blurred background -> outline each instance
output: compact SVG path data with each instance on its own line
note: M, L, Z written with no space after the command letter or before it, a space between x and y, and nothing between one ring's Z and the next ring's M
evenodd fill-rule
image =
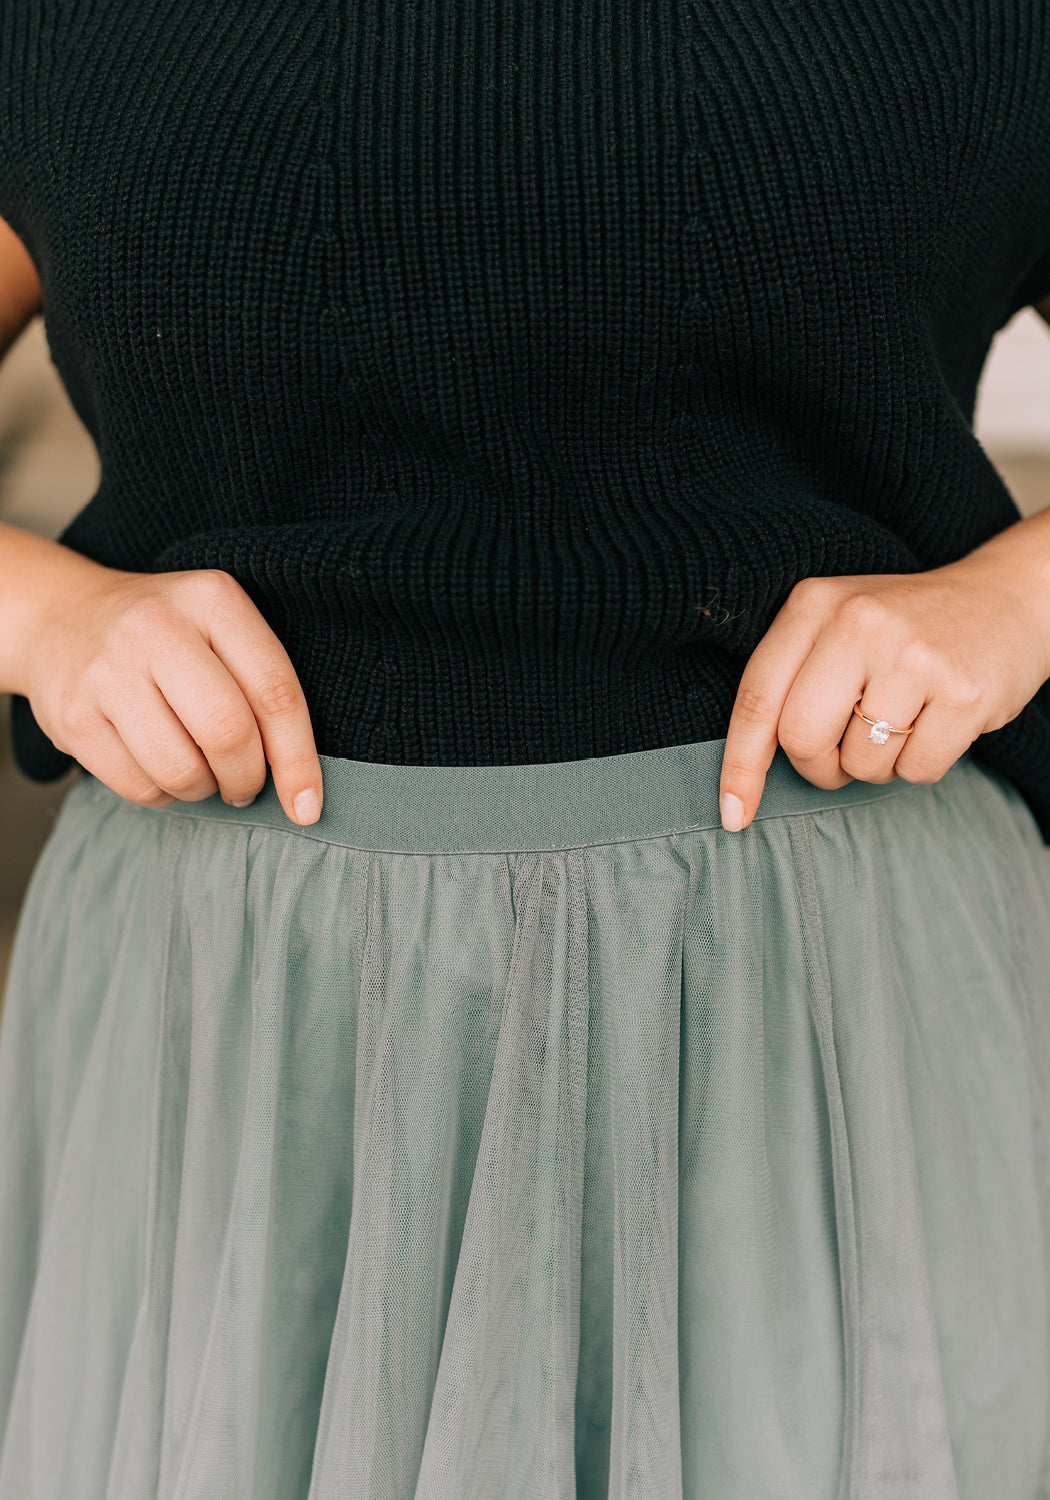
M42 321L35 320L0 366L0 519L54 539L96 489L99 465L94 446L71 409L49 358ZM1030 309L1019 314L998 336L984 371L976 419L977 433L1025 515L1050 506L1050 328ZM14 768L9 739L9 699L0 693L0 995L19 907L35 859L52 825L60 802L79 772L46 786L32 782Z

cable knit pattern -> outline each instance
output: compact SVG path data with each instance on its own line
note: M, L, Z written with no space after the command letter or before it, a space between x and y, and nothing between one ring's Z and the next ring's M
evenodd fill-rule
M61 539L104 564L145 571L216 567L237 577L285 644L306 691L321 753L411 765L575 760L724 736L742 667L794 583L806 575L918 570L960 557L1018 516L971 426L977 383L993 335L1020 306L1050 292L1050 7L1021 0L356 0L0 0L0 212L23 235L43 279L52 356L101 453L101 485ZM978 742L977 752L1020 786L1050 839L1050 695L1045 688L1013 723ZM26 774L47 781L70 765L14 699L15 752Z

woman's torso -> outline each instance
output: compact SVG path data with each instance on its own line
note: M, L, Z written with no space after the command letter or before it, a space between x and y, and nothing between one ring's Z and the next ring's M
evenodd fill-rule
M977 381L992 336L1026 297L1050 289L1050 11L1022 0L894 0L859 8L845 0L531 0L520 3L146 3L136 0L7 0L0 15L0 210L27 240L42 278L54 360L102 455L102 484L63 539L105 564L146 571L220 566L243 583L286 645L306 690L321 753L410 764L568 760L722 736L743 664L796 579L811 574L917 570L959 557L1017 515L970 427ZM1020 731L1032 767L1050 744L1049 706L1039 700L987 746L1002 758ZM21 705L15 744L30 775L57 757ZM1029 793L1050 807L1050 772Z

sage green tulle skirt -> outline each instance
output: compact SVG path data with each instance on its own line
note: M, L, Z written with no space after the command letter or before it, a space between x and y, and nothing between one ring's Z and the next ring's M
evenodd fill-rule
M939 784L812 788L778 751L757 822L740 835L721 831L716 802L723 741L586 760L491 767L405 767L323 758L325 813L309 830L291 825L268 786L248 810L210 801L145 810L85 775L68 793L34 872L20 918L0 1033L0 1500L673 1500L1032 1500L1046 1495L1050 1407L1050 870L1035 822L1016 791L966 755Z

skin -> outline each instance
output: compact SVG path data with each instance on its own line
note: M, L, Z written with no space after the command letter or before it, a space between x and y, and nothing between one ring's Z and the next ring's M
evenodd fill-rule
M14 339L31 318L42 311L43 303L41 288L31 259L21 241L4 221L0 218L0 356L4 353Z
M1050 513L1050 508L1011 526L954 564L914 574L806 578L796 585L745 666L728 728L720 781L721 821L730 832L746 828L758 812L767 773L779 744L799 774L818 787L834 790L855 779L880 784L896 778L926 784L941 779L977 736L1013 720L1050 674ZM852 713L857 699L867 718L914 730L877 746L867 739L870 727ZM1050 325L1050 298L1036 309Z
M263 787L269 762L279 800L292 822L316 823L323 799L322 776L306 699L286 650L239 584L220 569L143 574L103 567L59 543L0 524L0 690L26 695L38 722L54 743L125 799L151 807L204 799L218 792L230 803L246 803ZM0 356L42 307L41 286L21 240L0 220ZM315 806L296 809L296 797L304 791L316 797Z
M53 742L126 799L153 807L220 794L229 802L246 802L261 790L269 763L280 802L294 823L316 822L324 789L305 696L283 646L233 577L216 569L143 575L103 567L56 543L0 523L0 689L28 696L37 720ZM745 667L728 729L720 785L724 824L731 832L747 827L759 809L765 778L779 744L804 778L825 790L855 780L932 782L941 778L978 735L1014 719L1050 674L1050 508L1012 526L954 564L919 574L805 578L796 585ZM41 289L30 259L18 238L0 219L0 356L42 306ZM878 748L867 740L868 727L851 712L858 698L867 717L916 728ZM300 791L315 792L318 810L298 817L292 802ZM1050 298L1036 308L1050 325Z

